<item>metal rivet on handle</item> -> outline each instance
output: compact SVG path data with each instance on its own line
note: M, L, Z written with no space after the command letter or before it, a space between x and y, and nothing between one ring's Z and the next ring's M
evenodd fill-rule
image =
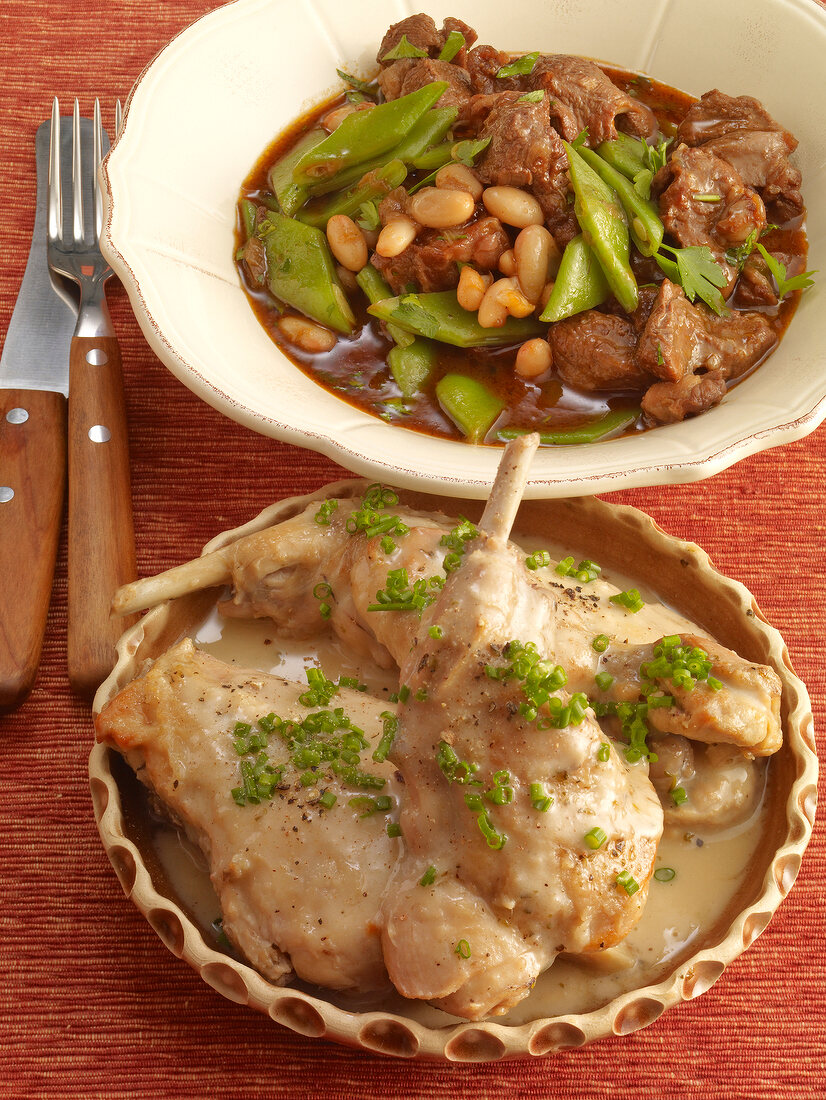
M0 486L0 503L5 503L11 501L15 494L13 489L8 486Z
M89 364L97 366L100 365L105 365L108 361L108 354L102 349L96 348L90 350L86 355L86 360Z
M6 415L6 419L8 423L17 425L25 423L29 419L29 414L27 410L20 407L16 407L9 410Z
M89 429L88 436L91 441L97 443L104 443L109 441L111 437L111 433L109 429L103 425L94 425Z

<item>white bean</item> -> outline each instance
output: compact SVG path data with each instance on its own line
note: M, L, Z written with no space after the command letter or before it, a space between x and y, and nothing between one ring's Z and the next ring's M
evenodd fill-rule
M354 104L344 104L328 112L321 120L321 125L329 132L334 131L347 116L355 112L356 108Z
M408 202L407 209L410 216L421 225L430 228L452 228L463 224L472 216L475 206L475 201L472 195L466 191L426 187L416 193Z
M493 276L488 273L484 275L469 265L465 265L461 271L457 288L457 299L459 304L463 309L473 312L478 311L486 291L493 281Z
M452 163L441 167L435 177L435 187L443 189L464 191L471 194L476 202L482 197L483 186L474 172L466 165Z
M509 277L515 275L517 268L513 249L509 249L500 256L498 264L498 268L504 275Z
M522 228L534 224L544 224L544 218L541 207L535 197L528 193L512 186L495 186L487 188L483 191L482 200L489 213L507 225Z
M327 329L304 318L293 315L289 315L280 318L277 323L279 330L288 341L305 351L316 353L326 352L332 350L336 343L336 337L334 333Z
M552 351L547 341L540 338L529 340L521 345L517 353L515 363L515 372L523 378L535 378L549 370L552 364Z
M400 255L415 239L418 229L417 225L409 218L403 216L392 219L381 231L374 250L381 256L390 258Z
M536 304L548 279L549 268L552 256L558 250L551 234L544 226L539 224L526 227L517 236L514 246L515 267L520 287L527 298Z
M342 214L338 214L329 218L326 228L326 234L331 251L338 262L347 269L353 272L358 272L366 265L368 257L367 243L359 226L349 216Z

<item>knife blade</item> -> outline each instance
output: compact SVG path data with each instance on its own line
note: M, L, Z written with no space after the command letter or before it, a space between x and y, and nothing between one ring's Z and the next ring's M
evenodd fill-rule
M68 348L76 320L75 298L70 288L52 277L45 257L49 122L41 123L35 138L37 189L35 220L30 253L0 358L0 576L5 584L0 609L0 713L12 710L23 702L33 686L39 661L53 581L66 481L66 401L69 369ZM63 163L71 163L69 145Z

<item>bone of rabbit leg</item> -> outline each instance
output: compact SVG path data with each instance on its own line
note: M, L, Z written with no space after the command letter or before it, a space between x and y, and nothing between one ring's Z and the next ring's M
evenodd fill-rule
M523 494L533 457L539 445L539 434L533 433L513 439L504 449L490 494L478 527L490 536L506 541L510 534Z
M367 990L389 989L373 918L401 842L388 838L382 813L362 820L362 810L347 804L359 792L338 777L319 775L319 785L338 796L333 811L318 803L318 791L302 786L297 769L288 765L276 796L259 804L237 805L230 792L241 780L234 733L236 721L252 724L271 711L284 718L302 718L308 712L300 701L302 686L262 672L229 665L198 650L186 639L158 659L147 674L128 685L104 707L95 722L97 739L118 749L207 855L213 884L221 905L224 930L257 969L279 984L292 973L331 988ZM382 732L381 713L389 704L343 688L335 699L375 747ZM267 752L274 767L284 763L290 752L278 736L271 737ZM386 780L385 792L395 794L394 768L370 762L369 771Z
M228 583L231 575L225 551L219 551L190 561L161 573L126 584L116 591L112 604L113 614L124 616L148 609L166 601L192 592Z

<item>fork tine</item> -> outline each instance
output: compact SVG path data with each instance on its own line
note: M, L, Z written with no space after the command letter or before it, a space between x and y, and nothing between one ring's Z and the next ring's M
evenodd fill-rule
M102 158L102 125L100 103L96 97L94 107L93 136L93 183L94 205L94 226L95 238L99 241L103 223L103 200L98 175L98 171Z
M119 97L116 101L115 114L115 132L116 136L119 135L123 121L123 109Z
M79 104L77 97L74 102L72 132L72 169L73 191L73 224L74 238L76 242L82 241L84 236L83 197L81 150L81 138Z
M60 130L60 122L59 103L56 96L53 103L50 127L50 142L48 180L48 236L50 240L62 239L63 229L61 191Z

